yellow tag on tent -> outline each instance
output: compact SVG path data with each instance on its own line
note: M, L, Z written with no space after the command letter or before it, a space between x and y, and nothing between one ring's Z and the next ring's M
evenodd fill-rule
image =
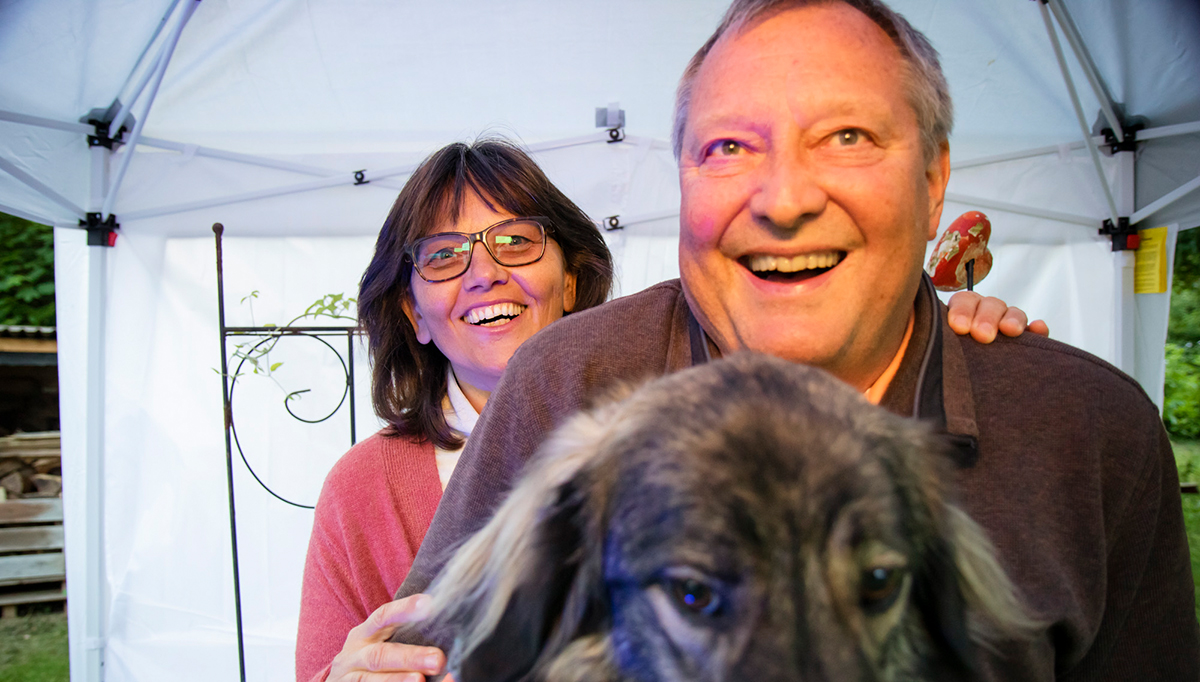
M1139 294L1148 294L1165 293L1167 289L1167 247L1168 227L1158 227L1139 230L1140 243L1136 253L1134 291Z

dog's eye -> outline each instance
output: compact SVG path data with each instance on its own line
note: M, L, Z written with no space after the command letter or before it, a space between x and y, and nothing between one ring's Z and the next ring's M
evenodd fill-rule
M718 611L721 605L721 598L710 587L697 580L689 578L674 578L668 580L668 591L679 606L684 610L703 615L712 616Z
M900 591L904 570L895 568L875 567L864 571L861 578L860 587L860 598L863 609L869 614L878 614L890 607L895 601Z

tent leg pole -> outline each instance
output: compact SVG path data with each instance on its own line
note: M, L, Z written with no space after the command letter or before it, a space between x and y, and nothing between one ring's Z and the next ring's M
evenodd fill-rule
M63 516L66 524L79 521L83 532L73 536L81 539L82 562L67 562L77 568L69 575L68 585L71 607L71 660L70 675L73 682L102 682L105 677L106 626L109 595L105 562L105 505L104 498L106 325L107 289L107 246L87 247L86 321L84 325L86 369L83 380L84 407L81 449L82 469L78 484L70 489L72 512ZM108 182L108 167L110 151L103 147L93 147L90 151L90 207L98 207L103 201Z
M1141 382L1142 378L1136 375L1136 362L1138 346L1137 321L1137 298L1134 294L1136 251L1125 250L1115 253L1119 270L1117 281L1121 287L1118 296L1119 306L1116 332L1119 336L1117 347L1118 367ZM1135 152L1129 151L1117 153L1118 166L1115 191L1117 208L1120 215L1132 215L1135 199Z
M108 248L104 246L88 246L87 412L87 430L86 453L87 465L86 486L88 578L86 590L87 597L86 616L87 639L85 644L89 680L103 680L106 631L107 580L105 575L104 512L104 487L105 355L106 276Z

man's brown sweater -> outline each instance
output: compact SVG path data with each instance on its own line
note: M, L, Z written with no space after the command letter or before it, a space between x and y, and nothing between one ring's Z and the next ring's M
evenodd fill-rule
M985 678L998 680L1200 680L1200 633L1193 609L1193 589L1177 474L1169 443L1156 410L1136 382L1107 363L1070 346L1030 334L984 346L952 333L927 280L917 296L914 331L904 358L881 404L894 412L931 421L954 442L960 503L987 531L1000 552L1001 561L1046 629L1035 641L1003 650L985 662ZM398 597L423 591L459 542L485 524L545 435L568 416L617 384L649 379L705 361L706 342L675 280L569 317L543 330L518 350L475 429Z

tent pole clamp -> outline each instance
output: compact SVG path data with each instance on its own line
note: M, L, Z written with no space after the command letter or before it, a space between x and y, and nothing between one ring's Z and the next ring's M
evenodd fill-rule
M126 124L122 125L113 137L109 135L109 128L120 107L119 99L106 109L99 108L93 109L78 120L94 127L94 133L87 136L88 147L95 147L101 146L111 150L125 143L124 136L129 130ZM128 125L135 123L133 116L127 116Z
M1110 153L1127 152L1135 152L1137 148L1137 132L1146 127L1144 121L1140 121L1134 123L1126 124L1123 131L1125 135L1123 139L1118 140L1112 128L1102 128L1101 133L1105 139L1105 146L1109 149Z
M1112 238L1112 252L1127 250L1136 250L1140 244L1140 237L1137 229L1131 227L1129 217L1119 217L1118 224L1114 227L1111 219L1105 219L1098 233Z
M85 220L80 220L78 224L88 232L87 245L92 246L114 247L116 242L117 236L116 230L121 226L117 223L115 214L110 214L106 220L102 220L100 212L88 212Z
M614 231L624 229L624 225L620 223L619 215L614 215L604 218L602 225L606 231Z
M360 185L369 184L370 180L365 179L365 169L364 169L353 172L354 181L354 185Z
M607 128L608 138L607 143L616 143L625 140L625 112L617 102L613 102L604 107L596 107L595 112L595 128Z

